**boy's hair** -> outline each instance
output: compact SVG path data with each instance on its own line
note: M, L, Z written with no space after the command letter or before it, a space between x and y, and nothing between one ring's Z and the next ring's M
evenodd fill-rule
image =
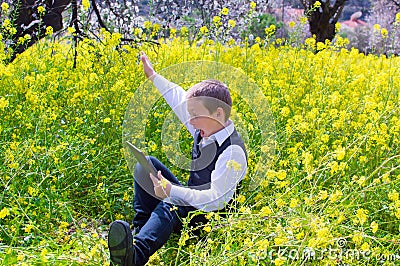
M228 87L223 83L217 80L211 79L210 80L206 80L196 84L188 90L187 98L190 99L190 98L201 97L200 99L204 105L210 113L214 113L219 106L224 110L225 116L225 121L227 121L231 114L232 100Z

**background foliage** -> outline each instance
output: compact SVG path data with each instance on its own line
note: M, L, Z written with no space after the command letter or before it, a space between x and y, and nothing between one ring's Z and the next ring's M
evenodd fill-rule
M277 134L277 149L270 169L265 169L265 179L256 191L242 191L227 219L210 214L210 224L205 226L203 239L195 238L188 227L180 236L176 236L152 258L153 263L192 265L196 264L273 263L300 264L280 251L288 248L300 251L336 248L339 238L347 241L346 248L370 253L369 259L374 263L387 254L398 254L400 206L399 193L399 82L396 72L400 63L398 59L366 55L332 46L315 48L310 41L301 49L284 46L279 47L259 45L225 46L218 43L189 44L185 38L177 37L157 46L142 46L152 59L156 69L191 60L212 60L226 63L241 69L263 89L275 118ZM1 257L4 264L23 264L52 263L61 265L78 263L100 265L109 262L104 236L108 223L115 219L132 220L132 180L121 150L121 128L124 111L132 94L145 79L137 60L138 49L120 45L120 35L103 32L102 43L85 39L78 47L77 68L73 69L73 54L68 43L45 41L33 47L8 66L0 65L1 83L0 107L1 111L1 208ZM357 264L359 260L349 257L346 263ZM155 134L147 140L156 142L159 136ZM152 155L163 156L156 148ZM158 130L155 122L149 130ZM250 115L237 109L243 117ZM333 262L328 258L323 258L325 262Z

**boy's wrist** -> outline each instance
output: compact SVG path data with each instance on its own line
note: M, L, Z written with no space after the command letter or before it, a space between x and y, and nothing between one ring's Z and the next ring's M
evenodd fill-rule
M157 73L155 71L147 77L150 81L154 82L155 77L156 79Z

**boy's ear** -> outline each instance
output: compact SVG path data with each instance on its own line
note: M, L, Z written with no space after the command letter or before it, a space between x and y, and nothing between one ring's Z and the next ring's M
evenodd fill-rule
M220 116L224 115L224 110L220 107L218 107L217 109L216 116L218 117L222 117Z

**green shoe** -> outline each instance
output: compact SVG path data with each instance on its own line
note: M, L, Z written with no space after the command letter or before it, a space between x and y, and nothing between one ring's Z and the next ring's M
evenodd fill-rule
M134 266L134 255L133 238L130 227L128 223L124 221L117 220L110 224L110 227L108 237L108 246L110 253L111 265L130 266Z

